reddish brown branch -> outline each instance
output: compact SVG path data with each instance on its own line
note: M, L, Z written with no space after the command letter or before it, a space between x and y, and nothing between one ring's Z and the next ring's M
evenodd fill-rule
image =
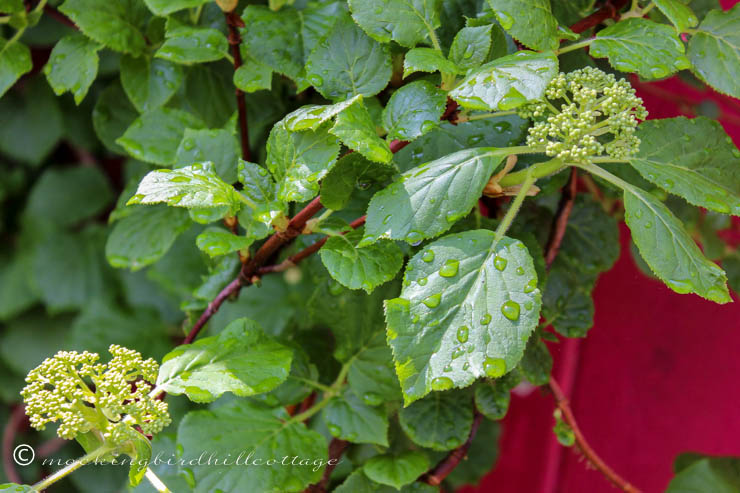
M218 310L225 300L239 292L244 285L241 277L239 276L232 281L218 294L201 315L181 344L191 344L202 328Z
M44 6L44 12L59 22L63 24L76 30L80 30L75 23L65 15L52 6L48 4Z
M278 264L268 266L260 267L256 273L260 276L270 273L277 272L281 272L296 265L304 259L315 253L325 244L329 237L327 236L309 246ZM349 224L354 230L365 223L366 216L362 216Z
M578 448L583 454L590 464L603 474L607 479L624 492L635 493L641 492L620 476L600 458L587 442L578 425L570 407L567 399L558 383L551 377L549 383L549 387L553 394L558 408L560 409L563 419L572 430L575 437L575 442Z
M4 428L2 442L3 466L4 473L11 483L21 484L22 480L16 470L13 458L13 447L15 440L16 433L26 418L23 405L18 405L13 410Z
M349 445L349 442L334 437L329 444L329 451L328 455L329 459L320 482L310 486L304 490L304 493L325 493L330 479L331 474L335 468L337 466L342 455Z
M433 486L439 485L459 464L466 456L471 445L475 437L480 424L484 416L474 408L474 415L473 422L469 436L465 443L453 450L432 469L423 475L419 480Z
M602 23L608 19L618 19L620 10L628 3L628 0L608 0L599 10L570 26L570 29L574 32L579 34Z
M563 189L557 212L555 216L546 247L545 259L548 269L552 264L556 257L565 234L567 228L567 224L574 204L577 191L577 171L574 166L571 170L571 175L568 183Z
M234 11L225 13L226 22L229 32L228 40L231 47L235 70L238 70L242 65L242 60L240 46L242 41L239 29L244 27L244 22ZM242 154L242 158L247 161L251 161L251 154L249 146L249 136L246 104L244 91L236 87L236 98L240 131L240 139Z

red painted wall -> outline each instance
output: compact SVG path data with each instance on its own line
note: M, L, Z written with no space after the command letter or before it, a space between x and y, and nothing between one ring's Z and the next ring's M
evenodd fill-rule
M595 325L585 340L571 340L553 347L555 375L563 387L582 430L596 452L620 474L646 493L663 492L672 475L672 461L682 451L740 456L740 304L736 303L720 306L693 295L678 295L659 283L642 276L629 256L629 230L621 225L622 255L613 269L600 278L595 290ZM552 433L553 397L537 389L527 396L514 396L508 416L504 419L500 462L477 488L463 488L462 493L591 493L616 491L597 471L591 470L575 451L558 446ZM647 85L636 84L653 119L695 114L698 102L714 101L726 130L740 146L740 102L708 91L697 89L675 78ZM721 2L727 9L739 0ZM740 229L735 222L735 240Z

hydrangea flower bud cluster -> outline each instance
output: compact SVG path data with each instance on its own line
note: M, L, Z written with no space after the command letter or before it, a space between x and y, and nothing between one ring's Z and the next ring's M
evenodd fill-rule
M97 430L105 441L115 445L119 445L137 436L136 426L145 434L156 434L171 422L167 404L150 395L153 386L149 383L155 381L159 370L157 362L152 359L143 360L140 353L117 345L110 345L109 351L113 357L107 364L98 363L99 354L87 352L60 351L54 357L46 359L26 377L27 386L21 392L31 424L36 429L43 430L48 423L59 422L57 433L63 439L73 439L79 434Z
M634 135L638 121L647 118L647 112L631 85L624 79L617 80L613 75L590 67L565 74L561 73L550 82L545 92L545 99L527 104L518 110L518 114L524 118L533 118L536 123L529 130L527 144L531 146L544 146L547 155L571 161L585 161L588 157L606 154L616 159L621 159L637 153L641 141Z

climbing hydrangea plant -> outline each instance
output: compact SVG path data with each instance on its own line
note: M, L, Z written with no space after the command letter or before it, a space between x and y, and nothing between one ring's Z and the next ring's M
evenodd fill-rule
M559 385L551 376L551 347L565 338L585 337L593 324L592 290L599 275L612 267L620 252L618 221L625 219L635 248L630 250L645 272L677 292L727 304L740 286L740 255L718 235L740 211L740 153L719 124L706 116L651 120L634 86L677 74L733 98L740 97L740 5L725 11L714 0L241 0L0 0L0 212L4 217L0 255L0 400L25 403L9 419L7 443L13 444L25 414L33 427L79 443L86 455L44 478L31 468L0 477L0 491L119 491L127 480L134 492L435 492L477 482L495 464L499 421L506 415L512 390L522 382L549 387L555 398L554 433L564 446L577 446L595 468L623 491L638 491L588 448ZM738 467L738 459L681 457L668 492L724 483ZM131 458L128 479L109 469L86 468L102 478L93 485L72 472L86 464L116 461L121 455ZM98 355L107 349L113 357L104 364Z

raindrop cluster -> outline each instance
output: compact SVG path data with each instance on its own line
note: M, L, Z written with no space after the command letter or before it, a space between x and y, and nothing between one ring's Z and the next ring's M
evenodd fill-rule
M624 79L617 80L613 75L591 67L587 67L566 74L561 73L550 82L545 92L545 98L522 106L517 112L521 117L534 119L535 123L529 130L527 144L531 146L544 146L547 155L570 161L586 161L591 156L607 155L616 159L622 159L635 154L639 150L640 140L634 134L639 120L644 120L647 116L642 99L636 96L633 87Z
M156 399L151 392L159 370L157 362L152 359L143 360L139 352L111 344L109 351L113 357L107 364L99 363L99 354L89 352L61 351L51 358L47 358L26 377L27 384L21 392L31 424L36 429L43 430L48 423L59 423L57 434L63 439L74 439L78 434L96 431L107 442L113 445L120 445L140 435L136 428L148 435L156 434L171 423L167 404Z

